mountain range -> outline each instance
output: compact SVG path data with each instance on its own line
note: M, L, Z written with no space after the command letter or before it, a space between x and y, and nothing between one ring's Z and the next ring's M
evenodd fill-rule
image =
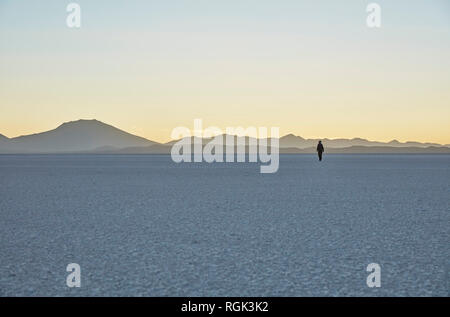
M11 138L0 134L0 154L41 153L70 153L127 154L169 154L172 146L177 140L165 143L159 143L126 132L97 120L78 120L64 123L55 129L45 132ZM403 143L395 140L386 143L358 138L348 139L326 139L321 139L325 147L327 153L450 153L450 145L443 145L435 143L423 143L411 141ZM314 153L319 139L307 139L291 134L279 138L279 147L280 153ZM211 139L203 139L203 143L207 143Z

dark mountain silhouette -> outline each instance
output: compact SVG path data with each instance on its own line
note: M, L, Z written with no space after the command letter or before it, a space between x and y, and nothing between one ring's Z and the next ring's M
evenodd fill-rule
M360 146L365 147L388 147L409 148L416 147L420 148L437 147L442 147L442 145L434 143L406 142L402 143L396 140L385 143L386 142L371 141L361 138L345 139L341 138L337 139L330 139L326 138L322 139L306 139L292 134L289 134L279 138L279 147L282 148L304 149L315 148L319 140L323 142L328 149L335 148L337 149L342 148L347 148ZM208 143L212 138L203 138L203 144ZM165 143L167 145L172 145L179 140L175 140ZM245 137L246 144L248 144L249 137ZM191 137L191 142L193 142L193 137Z
M79 121L66 122L55 129L45 132L8 139L1 145L0 152L25 153L71 152L91 150L103 146L109 146L121 148L132 146L147 146L155 144L155 142L133 135L109 125L96 120L77 120Z
M340 148L356 146L376 146L405 147L421 147L425 148L431 146L435 146L439 147L443 145L434 143L430 143L408 142L402 143L396 140L393 140L387 143L375 141L371 141L364 139L360 138L346 139L341 138L335 139L330 139L326 138L322 139L307 139L291 134L289 134L280 138L280 148L286 148L290 147L303 149L316 146L319 140L320 140L329 148Z
M1 134L0 135L0 140L9 139L7 137Z
M79 120L65 123L53 130L45 132L12 138L8 138L0 134L0 153L77 153L158 154L169 154L171 147L177 140L171 141L164 144L159 143L131 134L99 121L95 120ZM423 143L411 141L403 143L395 140L386 143L359 138L347 139L333 139L323 138L322 141L325 147L325 153L450 153L450 147L432 143ZM291 134L279 138L279 153L315 153L315 148L319 139L307 139ZM249 137L234 137L236 144L238 138L245 139L245 143L249 145ZM205 138L201 141L204 145L209 142L212 138Z

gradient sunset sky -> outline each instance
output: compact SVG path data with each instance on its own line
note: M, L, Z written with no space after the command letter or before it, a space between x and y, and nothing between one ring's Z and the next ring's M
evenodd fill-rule
M160 0L156 1L80 0L82 23L80 30L66 27L66 5L73 1L44 1L0 0L0 133L10 137L50 130L67 121L94 118L132 133L157 141L168 141L173 128L180 126L193 127L194 118L202 118L204 126L253 126L280 127L280 135L291 133L310 138L362 137L372 140L426 141L450 144L450 0L345 1L257 0ZM371 29L366 26L366 5L375 1L382 7L382 28Z

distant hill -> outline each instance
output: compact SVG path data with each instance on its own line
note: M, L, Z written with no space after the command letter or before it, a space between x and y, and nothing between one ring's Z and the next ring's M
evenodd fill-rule
M4 143L2 142L7 142L9 139L5 136L1 134L0 135L0 144Z
M420 147L391 147L387 146L381 147L372 146L368 147L364 146L351 146L353 147L337 148L326 148L326 154L450 154L450 148L446 147L430 147L424 148ZM171 150L171 146L158 144L160 145L156 145L145 147L111 148L105 148L87 152L87 153L100 154L170 154ZM311 154L316 153L315 147L305 148L307 149L292 148L279 148L279 154ZM245 152L248 153L248 146L245 147ZM237 151L235 145L234 150L236 154ZM223 153L227 151L224 146ZM230 146L227 150L231 150ZM192 154L193 152L193 148L191 148Z
M338 138L340 139L330 139L326 138L322 139L305 139L299 136L296 136L292 134L288 134L288 135L281 137L279 142L281 148L289 148L291 147L296 148L307 149L305 148L316 146L319 140L322 140L325 146L329 148L339 148L357 146L374 146L378 147L382 146L397 147L419 147L424 148L432 146L439 147L443 145L432 143L408 142L402 143L396 140L393 140L387 143L375 141L371 141L364 139L360 138L346 139Z
M93 150L93 149L104 146L110 146L119 148L133 146L148 146L157 143L146 139L133 135L109 125L96 120L77 120L79 121L66 122L55 129L45 132L3 140L0 147L0 153L47 153L70 152Z
M179 140L174 140L164 144L158 143L126 132L97 120L78 120L64 123L55 129L40 133L12 138L8 138L0 134L0 153L87 153L110 154L166 154L170 153L171 146ZM433 143L407 142L402 143L396 140L385 143L358 138L348 139L326 139L321 139L325 147L325 153L450 153L450 145L445 146ZM315 153L315 148L319 139L307 139L291 134L279 138L279 153ZM201 143L206 144L212 139L204 138ZM249 137L245 137L246 145L249 141ZM239 137L234 136L235 140Z

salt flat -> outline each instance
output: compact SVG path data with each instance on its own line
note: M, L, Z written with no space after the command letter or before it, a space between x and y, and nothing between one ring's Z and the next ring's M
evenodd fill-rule
M168 155L0 155L0 296L350 296L449 296L450 222L450 155L326 155L322 163L313 155L281 155L279 172L272 174L259 174L259 163L196 163L174 164ZM77 262L81 267L81 288L66 287L66 265ZM366 266L373 262L381 264L381 288L368 288Z

